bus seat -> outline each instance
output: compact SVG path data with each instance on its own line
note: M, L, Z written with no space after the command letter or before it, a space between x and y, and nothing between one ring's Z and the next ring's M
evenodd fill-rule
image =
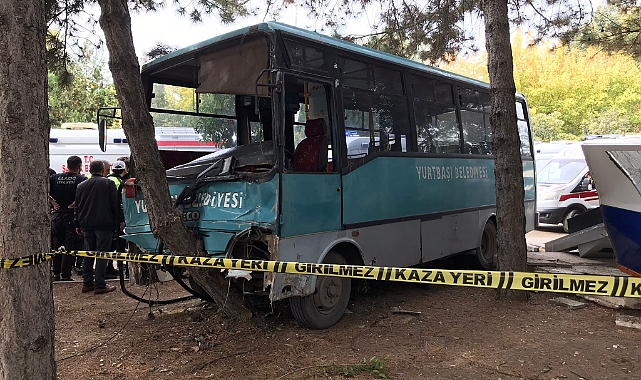
M306 138L299 143L294 152L291 166L294 171L305 172L320 172L325 171L328 159L327 145L324 119L321 118L308 120L305 127L305 132Z
M331 161L327 163L327 166L326 171L329 172L334 172L334 170L333 161L332 163Z

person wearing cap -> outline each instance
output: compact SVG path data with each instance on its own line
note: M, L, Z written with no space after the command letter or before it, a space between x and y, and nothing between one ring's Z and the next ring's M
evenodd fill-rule
M119 158L119 160L115 161L112 166L112 172L107 178L113 181L118 191L119 204L122 209L122 194L124 178L128 173L128 169L126 163ZM124 252L126 241L118 236L124 235L122 228L115 231L112 243L111 250L114 251ZM118 271L114 265L115 261L111 261L107 267L107 271L106 271L108 278L114 276L118 276Z
M107 179L108 178L113 181L116 186L117 190L121 191L120 190L123 182L124 182L123 178L128 172L125 162L118 160L113 163L112 168L112 173L108 175Z
M128 156L120 156L122 157L118 157L117 160L120 161L124 162L125 166L125 173L121 178L126 181L127 179L131 178L130 159Z

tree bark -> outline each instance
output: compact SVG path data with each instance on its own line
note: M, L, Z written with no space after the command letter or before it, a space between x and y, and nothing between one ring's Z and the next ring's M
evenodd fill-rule
M47 72L45 56L45 35L46 27L44 5L43 1L0 0L0 95L0 210L0 258L12 258L50 251L50 224L48 194L48 152L49 128L47 98ZM25 268L0 269L0 379L56 379L56 366L54 352L54 314L50 268L47 263Z
M520 140L517 126L515 88L513 73L513 61L510 38L507 0L485 0L482 5L485 21L486 48L488 55L488 70L490 79L492 111L490 119L493 132L493 147L495 158L496 197L498 241L498 269L508 271L527 271L527 253L525 237L525 225L523 169L520 150ZM498 290L498 297L520 300L527 300L528 292Z
M131 20L127 0L98 0L101 10L99 22L104 34L109 53L109 67L113 77L119 103L122 110L123 128L129 142L131 153L135 160L136 174L145 197L152 231L173 253L184 255L207 255L199 245L199 240L184 225L181 211L172 204L164 167L159 153L155 136L153 120L147 108L138 60L135 51L131 29ZM240 295L233 291L228 292L227 281L219 274L209 277L206 270L190 270L195 279L212 297L228 316L237 317L250 312L242 306Z

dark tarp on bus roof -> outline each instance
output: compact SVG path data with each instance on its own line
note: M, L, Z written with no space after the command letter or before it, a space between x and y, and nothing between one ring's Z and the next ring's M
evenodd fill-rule
M199 85L196 91L200 93L213 93L268 96L267 86L256 86L256 81L263 70L269 68L269 42L265 37L252 40L248 40L237 45L213 52L200 57L200 68L198 76ZM262 75L260 84L267 84L268 75Z

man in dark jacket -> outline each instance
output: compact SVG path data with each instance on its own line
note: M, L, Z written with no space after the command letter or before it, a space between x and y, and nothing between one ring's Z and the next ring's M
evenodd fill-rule
M117 191L114 182L102 176L106 165L100 160L95 160L90 163L91 178L77 186L75 198L76 203L75 207L76 225L78 234L84 235L87 249L91 251L110 251L113 232L120 224L124 224L124 218L120 210ZM99 259L95 260L95 274L93 269L94 259L86 257L83 261L83 293L92 291L96 294L108 293L115 290L115 286L107 285L105 280L107 260Z
M50 199L53 206L53 213L51 223L52 236L53 240L52 248L56 249L63 245L67 251L81 249L81 242L76 233L74 221L74 204L76 189L78 185L86 179L80 173L82 163L82 159L77 156L70 156L67 160L67 164L68 172L50 175ZM54 281L73 281L71 278L71 273L75 258L67 255L56 255L53 260L53 277Z

